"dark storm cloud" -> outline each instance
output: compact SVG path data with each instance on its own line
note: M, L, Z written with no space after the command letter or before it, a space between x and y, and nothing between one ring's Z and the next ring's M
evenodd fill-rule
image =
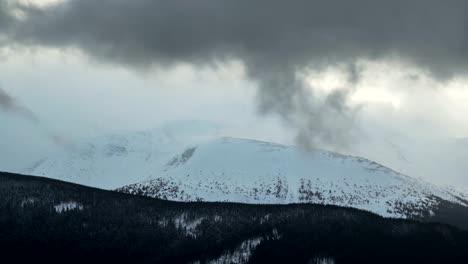
M8 11L6 2L0 1L0 35L10 26L13 21L13 18L10 16Z
M61 47L77 47L98 59L139 67L154 65L169 65L180 62L208 64L233 58L240 59L246 64L248 77L258 82L259 109L268 113L279 113L288 124L299 129L299 139L312 146L316 142L335 144L346 139L346 135L352 126L354 111L347 106L347 92L337 92L324 99L319 99L296 77L297 71L306 68L318 68L335 64L349 64L350 81L351 85L359 80L359 70L353 65L357 59L397 59L414 64L426 70L435 77L445 79L468 71L468 45L467 0L461 0L298 0L294 1L272 0L69 0L64 4L48 9L23 8L29 19L18 25L10 36L11 40L29 45L43 45Z

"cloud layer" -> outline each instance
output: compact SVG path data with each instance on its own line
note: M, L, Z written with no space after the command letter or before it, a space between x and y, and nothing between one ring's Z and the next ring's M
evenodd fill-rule
M25 118L34 123L38 124L39 120L35 114L30 110L29 109L24 107L17 103L15 99L12 97L5 91L1 88L0 89L0 111L2 111L14 113L19 115Z
M239 0L235 1L201 0L196 1L184 0L69 0L46 9L20 5L15 7L25 14L26 19L16 20L6 12L6 4L0 5L0 25L13 25L13 29L8 33L9 41L29 45L79 48L96 59L138 68L145 68L153 65L170 66L182 62L211 65L215 62L236 59L244 61L248 77L258 83L258 101L261 112L279 114L287 124L298 129L298 142L307 147L313 147L317 144L333 145L349 143L356 110L348 105L348 94L352 92L353 84L359 80L355 64L358 59L381 60L397 60L420 67L433 77L445 80L454 76L467 73L468 67L468 2L464 0L395 0L391 1L383 0L298 0L294 1L272 0ZM327 98L319 98L298 76L299 72L337 64L349 64L349 87L330 94Z

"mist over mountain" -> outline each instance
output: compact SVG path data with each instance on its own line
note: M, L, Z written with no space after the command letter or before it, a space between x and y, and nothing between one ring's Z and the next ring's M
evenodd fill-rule
M190 264L293 263L326 264L369 263L457 263L467 259L468 239L468 121L468 1L464 0L226 0L0 0L0 258L3 262L88 263L181 263Z
M221 128L214 123L201 121L174 121L165 124L153 130L134 132L125 132L100 136L89 139L82 139L74 143L68 148L60 150L47 157L44 157L26 168L21 172L29 174L42 175L95 187L111 189L120 187L124 185L141 181L158 173L158 169L169 159L172 154L183 149L188 144L209 139L219 134Z
M435 221L446 216L445 209L450 208L450 214L468 207L468 194L465 190L435 185L400 173L368 159L322 150L305 151L298 147L253 140L224 137L218 138L219 131L216 126L203 122L181 122L163 126L156 130L144 132L129 132L99 137L78 144L73 148L40 160L23 172L32 175L44 176L110 190L116 189L121 192L175 201L193 201L234 202L254 204L281 204L302 203L334 205L358 208L373 212L382 216L413 219L431 218Z

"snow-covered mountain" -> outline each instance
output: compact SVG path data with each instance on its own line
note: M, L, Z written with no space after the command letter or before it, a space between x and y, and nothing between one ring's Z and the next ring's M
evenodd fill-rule
M173 154L191 142L199 142L216 135L219 128L212 123L201 121L182 121L168 123L151 131L122 133L105 135L90 139L83 140L74 144L69 148L49 157L40 160L21 173L49 177L65 181L106 189L114 189L129 184L142 181L148 178L159 176L159 170Z
M431 216L439 205L446 202L467 207L468 202L453 192L401 174L364 158L346 156L332 152L318 150L306 153L293 146L287 146L252 140L229 138L223 138L189 147L169 160L159 171L146 181L122 187L119 191L178 201L222 201L267 204L304 203L331 204L368 210L383 216L398 217L404 218L408 217Z
M405 217L432 215L439 204L446 203L466 206L468 198L464 191L439 187L403 175L369 160L321 150L304 152L300 148L252 140L229 138L217 138L217 127L203 122L181 122L163 126L151 132L127 133L102 136L77 143L73 147L55 155L41 160L22 173L43 176L105 189L117 189L123 192L180 201L223 201L266 204L307 203L330 204L365 209L384 216Z
M129 183L142 180L146 177L151 176L164 161L164 158L168 156L171 150L164 137L158 137L150 133L139 133L125 136L117 135L108 135L96 138L92 140L77 144L73 149L66 150L51 157L46 158L39 161L33 166L27 169L24 173L40 176L46 176L62 180L90 186L108 189L116 188Z

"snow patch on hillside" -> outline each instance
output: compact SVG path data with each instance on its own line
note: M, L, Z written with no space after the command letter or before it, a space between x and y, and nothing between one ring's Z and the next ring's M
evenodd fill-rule
M25 198L22 200L20 204L21 208L23 208L30 205L34 205L37 201L37 199L32 197L28 197L30 198Z
M259 237L257 238L250 239L241 243L238 247L231 251L228 251L216 259L206 262L208 264L244 264L248 263L252 255L254 250L260 245L264 238ZM202 264L199 260L191 263L194 264Z
M446 189L452 194L456 196L463 205L468 206L468 189L460 186L447 186Z
M190 219L186 213L184 213L179 216L178 216L174 219L174 223L177 229L182 230L186 236L193 237L191 238L196 238L197 236L197 227L201 224L204 219L205 218L202 218Z
M237 264L241 264L248 263L252 255L255 250L265 239L264 237L258 237L250 239L244 241L238 246L233 250L229 250L225 252L217 258L206 262L206 263L211 264L230 264L232 263ZM282 235L280 235L277 229L273 229L271 235L268 235L266 239L277 240L281 239ZM192 263L195 264L201 264L200 260Z
M318 258L315 258L309 262L307 263L316 264L335 264L335 260L332 258L326 257L322 258L316 257Z
M62 202L56 205L54 205L54 208L57 213L61 213L73 210L83 210L83 205L80 203L74 201L71 201L67 202Z

